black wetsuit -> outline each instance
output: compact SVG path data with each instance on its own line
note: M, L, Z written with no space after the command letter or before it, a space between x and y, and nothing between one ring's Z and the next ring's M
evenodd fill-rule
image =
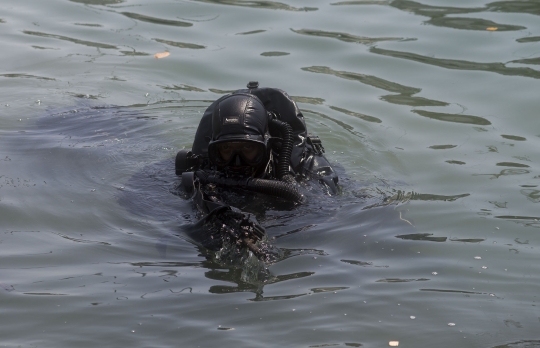
M242 242L255 251L252 244L264 235L265 231L257 222L252 214L247 214L232 206L223 192L228 189L242 189L278 197L284 202L301 203L305 199L300 182L315 180L319 182L323 192L332 195L339 193L338 177L324 155L324 149L319 138L307 132L304 117L293 100L284 91L273 88L258 88L258 84L250 83L247 88L233 92L232 96L243 95L254 96L260 100L269 116L273 120L269 123L268 134L271 138L269 145L272 154L265 170L257 174L257 178L249 177L235 177L221 171L209 161L209 144L212 140L212 130L216 112L222 101L232 95L227 95L217 100L208 107L201 120L197 130L191 151L183 150L178 153L176 161L176 175L182 175L182 184L187 191L194 191L194 204L201 218L198 224L209 227L209 240L205 246L214 249L220 246L223 236Z

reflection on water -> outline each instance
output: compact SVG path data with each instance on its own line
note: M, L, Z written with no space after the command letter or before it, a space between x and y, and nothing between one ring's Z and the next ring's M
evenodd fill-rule
M129 12L121 12L124 16L137 20L154 24L173 26L182 27L189 27L193 26L193 24L188 22L175 20L169 20L161 18L152 17L140 14Z
M355 112L351 111L341 108L333 106L330 106L330 109L340 112L341 112L347 115L359 118L365 121L376 123L383 123L381 122L383 121L378 118Z
M105 49L119 49L116 46L107 44L82 40L61 35L50 34L34 31L25 30L23 33L29 35L37 36L39 37L52 38L72 42L72 43L84 45L89 47L93 47Z
M201 45L189 43L179 42L154 38L153 40L167 45L176 47L180 48L197 49L204 49L207 47Z
M313 66L311 67L304 67L302 70L315 73L328 74L344 79L356 81L371 86L391 92L400 94L394 95L381 96L381 99L394 104L414 106L445 106L449 103L414 96L414 94L420 93L421 89L403 85L380 78L375 76L345 71L337 71L325 66Z
M448 69L466 71L466 70L491 72L503 75L528 77L537 79L540 78L540 71L529 68L509 68L503 63L488 63L472 62L464 60L447 59L430 57L410 52L406 52L384 49L376 47L373 47L369 50L373 53L401 59L410 60L425 64L432 65Z
M457 29L472 30L482 30L484 31L488 28L497 28L496 31L514 31L526 29L526 27L521 26L501 24L488 20L476 18L463 18L441 17L436 17L426 22L426 23L441 27L445 27Z
M404 0L397 0L391 2L390 6L403 10L412 12L418 15L432 17L425 23L437 26L466 30L485 30L488 28L496 28L497 31L511 31L526 29L525 27L521 26L501 24L492 21L479 18L457 17L446 17L447 15L466 14L491 11L495 9L489 4L484 8L465 8L436 6L432 6L412 1Z
M69 1L77 3L81 3L89 5L109 5L121 3L126 1L124 0L69 0Z
M500 163L496 163L496 166L511 167L524 168L528 168L531 166L524 164L512 162L498 162Z
M540 41L540 36L529 36L531 37L527 37L516 39L517 42L523 43L536 42Z
M447 237L435 237L431 236L434 234L426 233L420 233L416 234L398 235L395 237L398 238L405 240L425 241L440 242L445 242L447 239Z
M412 110L412 112L424 117L441 121L458 123L478 125L479 126L491 125L491 122L482 117L469 115L457 114L449 114L445 113L435 112L424 110Z
M293 7L283 3L271 1L267 1L253 0L249 1L241 0L192 0L194 1L203 2L222 5L228 5L235 6L250 7L260 9L282 10L293 11L301 11L305 12L312 11L317 11L319 8L311 7L305 7L299 8Z
M47 77L31 75L27 74L13 73L9 74L0 74L1 77L12 78L27 78L43 80L55 81L57 79Z
M318 30L302 29L299 30L291 29L294 32L300 34L318 37L325 37L337 39L346 42L357 43L369 45L379 42L388 41L403 41L403 38L396 38L392 37L384 38L372 38L356 36L351 34L340 32L330 32Z
M490 179L497 179L502 176L518 175L529 174L530 172L529 170L521 169L506 169L501 171L497 174L472 174L473 176L477 176L484 175L491 176Z
M267 51L269 52L265 52L261 53L261 56L271 57L286 56L291 54L287 52L273 51Z

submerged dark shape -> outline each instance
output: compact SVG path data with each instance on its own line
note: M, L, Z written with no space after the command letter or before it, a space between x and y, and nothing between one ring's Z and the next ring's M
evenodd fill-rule
M324 155L324 149L318 137L308 133L303 116L296 104L284 91L273 88L258 88L258 82L250 82L247 89L239 90L220 98L209 106L201 119L191 150L184 149L178 152L175 162L175 173L182 178L181 189L192 195L194 206L201 220L195 224L189 236L210 250L219 250L224 243L245 247L261 259L268 259L268 255L261 249L260 244L266 235L265 230L256 219L254 213L247 213L238 208L250 200L249 196L255 194L268 196L265 200L272 200L281 208L290 208L306 202L305 188L300 183L317 180L320 184L321 193L329 195L339 194L338 176ZM241 197L236 196L239 190Z

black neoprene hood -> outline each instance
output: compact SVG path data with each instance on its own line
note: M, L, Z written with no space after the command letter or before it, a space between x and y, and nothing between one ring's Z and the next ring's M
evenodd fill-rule
M212 116L212 137L209 145L232 140L244 140L257 142L266 145L268 130L268 116L265 108L261 101L255 96L251 94L238 93L230 95L219 101L214 110Z

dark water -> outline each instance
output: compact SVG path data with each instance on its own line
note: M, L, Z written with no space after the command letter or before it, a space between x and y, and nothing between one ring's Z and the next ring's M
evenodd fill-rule
M540 1L401 1L283 2L227 0L175 1L87 0L7 1L0 13L1 42L0 103L0 347L182 346L265 347L381 347L398 340L400 347L540 347L539 273L540 131L537 120L539 111ZM177 150L190 146L199 120L208 104L225 93L242 87L251 80L287 91L298 103L306 117L308 128L322 138L328 158L339 167L345 194L339 197L320 197L292 210L271 206L261 218L280 257L276 263L263 264L248 255L231 259L226 250L215 255L196 245L185 230L194 218L190 201L172 193L178 182L172 167ZM153 57L159 52L171 53L161 60Z

